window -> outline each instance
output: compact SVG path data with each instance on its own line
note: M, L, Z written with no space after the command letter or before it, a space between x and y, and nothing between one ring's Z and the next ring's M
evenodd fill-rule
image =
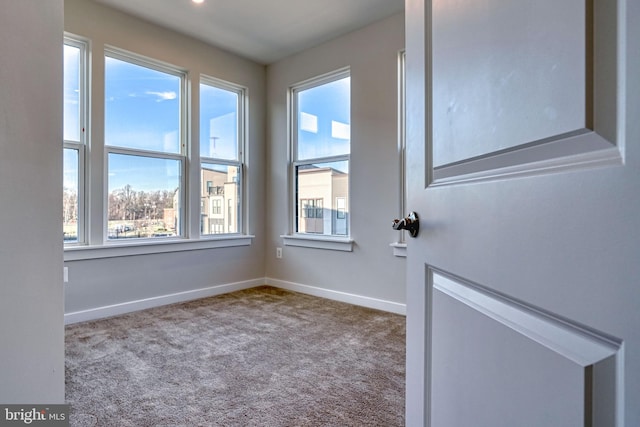
M399 200L399 209L398 218L402 218L407 214L406 209L407 190L406 177L406 135L405 131L406 125L406 112L406 53L402 50L398 56L398 148L400 177ZM398 241L391 244L395 256L406 257L406 231L403 230L398 233Z
M294 185L296 197L295 208L295 232L301 234L317 234L331 236L349 236L349 218L348 211L349 189L350 123L350 76L348 70L334 73L299 85L292 88L292 140Z
M324 214L323 209L323 199L301 199L300 202L299 212L301 212L302 217L300 221L299 229L306 233L314 233L323 234L324 228L324 222L323 218Z
M64 152L63 231L66 261L221 247L249 245L253 236L243 234L244 158L247 92L246 88L207 77L201 77L200 84L191 85L187 70L109 46L104 48L104 71L90 76L89 57L89 41L66 33L64 43ZM89 102L88 83L92 78L105 88ZM104 135L89 142L88 123L96 123L96 128L104 129ZM193 116L200 117L200 133L189 128ZM200 103L189 103L188 93L199 94Z
M301 212L304 218L323 218L323 199L300 199L301 207Z
M209 206L201 217L200 231L202 235L239 233L241 229L241 212L242 190L244 131L245 89L213 78L203 77L200 86L200 142L201 182L207 184L202 186L201 198L205 206Z
M213 216L217 215L221 215L222 211L222 199L220 198L215 198L211 200L211 207L212 207L211 211L211 215Z
M63 46L64 58L64 77L63 90L64 96L63 117L63 238L65 243L76 243L85 241L85 231L84 176L86 128L85 123L86 101L86 56L87 46L85 42L71 37L65 37Z
M343 197L339 197L337 198L336 199L336 208L337 206L336 217L338 219L345 219L346 217L346 213L345 209L346 203L346 199Z
M407 214L406 209L407 190L406 179L406 134L405 132L406 126L406 54L404 50L399 54L398 61L398 114L398 148L400 168L400 181L399 204L400 214L399 218L403 218ZM400 234L400 242L405 242L406 232L403 230Z
M184 72L113 50L107 50L105 58L105 148L107 160L107 239L112 240L184 236L184 173L186 164L184 134Z

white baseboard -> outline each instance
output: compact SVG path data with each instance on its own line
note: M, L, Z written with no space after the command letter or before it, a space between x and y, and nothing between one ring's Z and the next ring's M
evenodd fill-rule
M64 320L65 324L70 324L104 318L155 307L198 299L232 292L264 285L265 281L263 277L258 279L213 286L205 288L149 298L74 312L64 314Z
M267 277L214 286L205 288L127 302L64 314L64 323L69 324L100 319L165 305L189 301L251 288L266 285L329 299L403 315L406 315L406 305L378 299L296 283Z
M302 293L347 303L399 314L406 315L406 305L404 304L363 296L311 286L267 277L263 278L267 285Z

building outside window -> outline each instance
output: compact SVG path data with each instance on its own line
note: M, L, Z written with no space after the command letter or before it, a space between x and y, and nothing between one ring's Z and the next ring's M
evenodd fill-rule
M301 199L300 201L302 218L301 223L306 233L316 233L323 234L324 228L324 216L323 201L322 197L317 199Z
M350 75L348 70L342 70L292 87L292 136L293 170L295 193L295 232L302 234L316 234L332 236L349 236L349 224L348 204L349 196L350 116Z

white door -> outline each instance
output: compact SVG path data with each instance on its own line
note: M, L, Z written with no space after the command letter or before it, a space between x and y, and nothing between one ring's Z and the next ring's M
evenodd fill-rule
M409 208L420 215L420 234L408 244L407 333L407 426L449 427L640 426L640 0L407 0L407 123Z

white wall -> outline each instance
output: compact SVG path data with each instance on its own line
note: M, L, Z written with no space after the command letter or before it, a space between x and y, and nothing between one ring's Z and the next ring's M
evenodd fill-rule
M64 403L64 349L61 218L62 146L62 58L63 0L21 0L3 2L0 17L0 82L0 197L2 204L0 211L0 403Z
M65 312L72 313L181 293L193 297L201 294L188 292L222 285L261 279L264 275L264 214L262 209L254 209L264 205L265 148L264 143L265 67L261 65L95 3L81 0L65 0L65 31L90 39L92 54L92 110L91 142L93 151L103 149L104 66L103 51L105 44L134 52L187 69L195 86L201 73L247 87L249 95L249 120L248 193L247 202L250 208L248 233L256 236L251 246L111 258L71 261L65 263L69 268L69 281L65 287ZM101 212L102 206L102 182L91 182L91 205L94 212ZM90 166L97 173L103 173L102 157L94 156ZM101 223L93 220L93 231L95 236L100 233ZM197 89L192 92L192 105L198 104ZM199 186L194 186L194 194L199 204ZM198 221L199 210L191 220ZM189 177L197 179L199 171ZM192 123L196 123L198 118L192 117Z
M330 292L352 294L401 304L405 304L405 259L394 257L389 244L398 240L398 234L391 227L392 220L400 215L399 202L400 170L397 145L397 53L404 48L404 16L399 14L337 39L270 65L267 69L268 162L267 205L268 219L266 249L266 275L277 284L281 281L321 288ZM276 258L276 247L283 247L282 235L290 233L291 215L288 211L289 199L287 176L288 143L287 138L287 92L289 87L299 82L347 66L351 68L352 97L350 183L351 200L350 204L351 234L355 241L354 252L345 252L288 246L284 247L282 260Z

